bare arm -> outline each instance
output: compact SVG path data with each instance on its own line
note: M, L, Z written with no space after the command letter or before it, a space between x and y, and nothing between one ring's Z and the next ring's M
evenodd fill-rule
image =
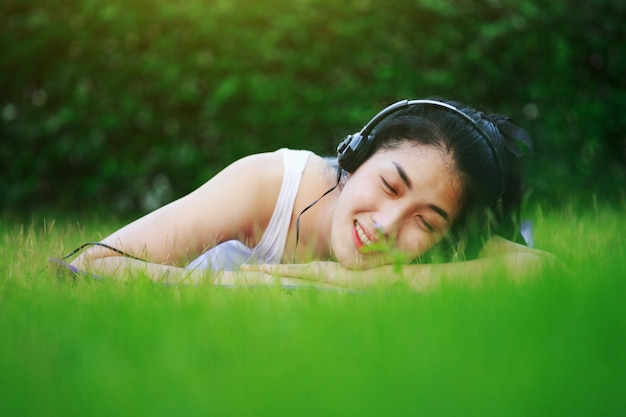
M282 176L282 155L274 152L246 157L232 164L195 191L127 225L105 238L102 242L141 259L145 259L148 263L180 266L194 258L208 248L227 240L237 239L254 244L261 228L265 227L271 215L280 187ZM109 257L115 257L119 255L102 247L92 247L71 263L81 269L91 269L93 261Z
M204 284L222 286L256 286L309 287L337 289L341 287L321 282L285 277L278 277L258 271L227 271L191 270L175 266L146 262L122 256L110 256L102 258L94 259L89 261L89 272L103 278L110 278L118 280L136 279L140 277L147 278L157 283L183 285L199 285ZM61 268L65 273L70 271L62 268L57 262L50 265L55 268Z
M415 291L424 292L435 289L443 282L474 286L479 286L485 277L496 274L508 277L518 282L534 277L544 268L554 262L554 256L549 253L519 245L500 238L494 238L485 245L479 259L461 262L434 264L385 265L380 267L363 270L348 269L335 262L314 262L306 264L293 264L246 266L246 270L263 272L284 277L294 277L318 281L349 288L363 288L401 283L405 284Z

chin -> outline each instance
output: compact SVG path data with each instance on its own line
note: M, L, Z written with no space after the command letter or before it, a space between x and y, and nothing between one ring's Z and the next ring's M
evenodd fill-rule
M357 260L344 261L338 260L340 264L344 267L348 269L358 270L359 269L364 269L368 268L364 265L364 263Z
M353 269L362 269L363 261L362 256L357 252L344 247L337 248L336 245L333 249L333 256L336 261L346 268Z
M357 269L361 263L356 254L351 256L345 253L341 253L341 251L334 251L334 257L336 261L346 268L353 269Z
M336 256L336 260L344 267L348 269L359 270L368 269L378 267L385 265L392 264L393 260L380 254L374 255L375 254L365 255L367 254L354 253L353 256Z

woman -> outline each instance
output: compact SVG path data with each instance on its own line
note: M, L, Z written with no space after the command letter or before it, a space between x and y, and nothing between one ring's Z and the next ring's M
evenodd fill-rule
M532 142L526 133L501 116L490 117L458 103L434 100L405 100L389 106L377 115L359 132L346 138L338 147L337 167L309 151L282 150L249 156L233 163L195 191L125 226L79 256L71 266L99 275L117 275L121 270L138 270L156 280L176 281L209 278L221 282L235 282L237 276L230 273L206 274L205 270L237 270L258 271L345 286L366 286L373 277L385 276L389 280L404 279L416 288L424 288L424 281L437 282L441 274L461 268L481 272L498 256L513 272L520 263L533 263L542 258L543 253L495 236L494 232L513 239L521 191L517 159L523 152L520 141L531 150ZM405 266L402 274L391 274L394 267L435 253L448 257L468 256L477 260L433 265L414 264ZM254 274L246 276L255 282L267 280L265 275Z

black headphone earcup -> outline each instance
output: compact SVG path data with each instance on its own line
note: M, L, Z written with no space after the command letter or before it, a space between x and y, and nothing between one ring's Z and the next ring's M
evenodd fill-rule
M341 168L350 173L354 172L367 158L369 155L372 141L370 136L364 139L359 132L348 136L337 146L338 163Z

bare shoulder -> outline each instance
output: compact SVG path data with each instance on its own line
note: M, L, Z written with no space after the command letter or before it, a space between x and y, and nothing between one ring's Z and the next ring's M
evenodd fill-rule
M309 158L308 163L307 170L328 170L330 167L330 163L331 157L324 157L319 155L313 152Z
M279 190L283 174L282 154L278 151L261 153L247 156L237 160L229 165L189 195L193 198L214 198L218 196L223 199L231 196L237 200L243 202L253 200L258 196L262 196L269 192L271 194L274 189Z
M232 163L223 170L219 175L226 174L229 176L235 175L237 177L242 176L248 182L273 182L278 179L282 178L283 170L283 154L279 151L259 153L246 156Z
M207 207L216 205L216 199L220 201L220 206L228 212L221 215L228 219L233 215L239 214L241 219L249 219L252 223L263 224L268 216L273 212L273 208L281 187L284 169L282 152L276 151L246 156L232 163L188 196L189 200L202 206ZM234 222L233 227L243 226L238 222Z
M312 190L315 195L322 190L326 190L334 184L336 180L336 167L332 167L328 159L316 154L312 154L309 158L303 174L302 181L303 188L306 190Z

